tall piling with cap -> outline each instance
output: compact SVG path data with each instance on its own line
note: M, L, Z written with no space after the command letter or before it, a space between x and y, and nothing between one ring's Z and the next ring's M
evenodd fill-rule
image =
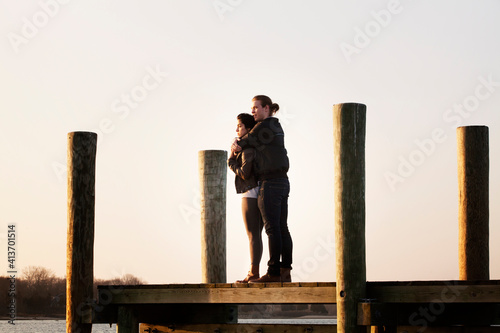
M489 131L487 126L466 126L457 128L458 172L459 202L459 280L489 280Z
M225 283L227 278L226 275L226 200L227 166L227 152L223 150L205 150L199 152L199 171L201 202L201 239L202 283Z
M357 103L334 104L333 111L334 126L335 202L335 234L336 252L337 332L365 332L366 328L357 325L357 308L359 300L366 297L365 211L365 146L366 124L366 106Z
M68 198L67 207L67 225L67 266L66 273L67 277L66 294L66 333L90 333L92 329L93 270L94 225L95 209L95 175L97 134L89 132L70 132L68 136L67 169L67 194Z

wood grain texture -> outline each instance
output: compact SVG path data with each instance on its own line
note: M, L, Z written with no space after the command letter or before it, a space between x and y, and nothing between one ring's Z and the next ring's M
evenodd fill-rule
M99 297L98 302L99 306L104 305L94 323L108 323L117 321L117 308L121 306L132 307L142 322L158 324L170 317L172 323L180 320L174 311L193 315L187 316L181 321L190 324L206 324L221 323L229 319L225 306L231 307L240 304L320 304L337 303L337 293L334 281L320 283L284 283L264 284L259 287L250 286L240 287L230 284L183 284L161 285L111 286L98 286ZM361 311L357 311L357 324L382 324L388 328L387 324L422 323L422 318L412 313L427 309L432 313L439 313L440 317L427 325L437 325L447 323L467 322L472 325L500 323L500 280L473 281L450 280L452 281L400 281L366 282L366 299L358 302L357 307L361 306ZM198 315L196 313L211 317L211 319ZM214 304L224 308L213 308ZM168 312L172 317L164 316ZM174 307L175 311L171 310L170 306ZM243 324L240 329L245 329Z
M296 283L286 284L275 283L257 287L252 286L242 287L232 285L221 287L209 284L194 284L184 285L178 284L158 285L120 286L111 286L115 290L111 296L108 291L110 286L98 286L99 298L99 303L104 304L137 303L147 303L151 301L155 303L233 303L237 304L252 303L336 303L336 283L331 283L322 283L315 286L300 286ZM366 298L375 300L382 303L429 303L435 301L446 303L500 303L500 280L474 281L449 280L445 281L400 281L366 282Z
M443 303L436 300L435 302L423 303L362 303L358 304L358 324L368 326L409 326L414 325L423 328L430 326L452 326L456 325L477 326L500 325L500 305L496 303Z
M171 325L167 326L146 324L141 324L141 332L170 333L242 333L253 333L257 332L264 333L303 333L307 332L322 333L333 333L337 332L336 325L305 325L269 324L228 324L184 325Z
M146 286L126 286L118 293L114 295L112 299L105 298L105 302L109 304L141 304L145 303L154 304L181 304L185 303L200 304L241 304L264 303L268 304L291 303L335 303L335 285L319 287L281 287L267 286L259 288L252 287L246 288L235 288L231 287L215 288L200 288L196 287L192 288L173 288L166 286L157 285L149 288Z
M458 170L459 204L459 279L464 280L489 280L489 141L488 126L467 126L457 128Z
M199 151L199 170L201 202L201 245L202 279L203 283L226 283L226 202L227 152L220 150L206 150L204 151Z
M397 332L406 333L423 333L421 332L430 333L500 333L500 327L496 326L497 327L476 327L472 326L468 327L464 326L446 327L434 327L430 326L426 327L418 326L398 326ZM380 332L385 332L383 331L377 331Z
M333 111L334 127L335 193L335 233L337 280L337 326L338 332L361 332L363 328L357 327L357 304L361 298L365 298L366 280L365 227L365 143L366 121L366 106L362 104L352 103L334 105Z
M68 197L67 218L68 222L67 237L67 266L66 270L67 280L66 313L66 333L84 333L91 332L92 312L91 304L92 300L93 272L94 221L95 211L95 162L96 156L97 134L88 132L73 132L68 134L68 157L67 161L68 171L68 183L67 193Z
M474 283L460 283L465 281L420 281L420 283L386 282L382 283L372 282L367 282L367 297L371 299L375 299L379 302L386 303L429 303L433 302L438 303L500 303L500 289L499 280L493 281L486 281Z

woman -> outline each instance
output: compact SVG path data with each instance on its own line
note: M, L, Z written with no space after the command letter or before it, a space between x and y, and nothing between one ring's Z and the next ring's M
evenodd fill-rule
M263 252L262 235L263 224L258 206L257 200L259 189L253 167L255 155L255 149L249 147L239 152L232 150L230 158L228 160L228 165L236 175L235 180L236 192L242 194L242 208L243 218L250 245L250 257L251 263L250 270L244 279L236 281L238 283L247 283L260 277L259 271L259 267ZM242 113L237 116L237 126L236 130L238 138L245 136L254 126L257 123L252 115Z
M233 144L232 150L237 151L251 147L255 149L255 170L260 187L258 198L258 205L269 240L269 250L270 258L267 273L261 277L249 282L291 282L292 246L292 240L287 226L288 206L288 197L290 189L287 173L290 165L284 143L284 132L277 118L272 116L279 110L279 105L275 103L266 95L257 95L252 100L252 113L257 123L247 135Z

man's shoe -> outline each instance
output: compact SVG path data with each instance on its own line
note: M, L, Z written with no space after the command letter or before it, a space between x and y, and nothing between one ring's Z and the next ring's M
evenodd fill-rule
M291 279L291 268L280 268L281 283L282 282L292 282Z
M281 282L281 277L280 275L276 276L272 276L268 274L270 273L267 273L258 279L252 280L248 282L251 283L260 283L277 282Z

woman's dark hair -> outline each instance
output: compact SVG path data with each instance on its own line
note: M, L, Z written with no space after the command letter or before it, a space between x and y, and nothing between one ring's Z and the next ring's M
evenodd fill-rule
M242 113L237 116L237 119L241 121L241 123L243 123L248 131L249 131L255 126L256 122L254 118L251 114L246 113Z
M272 115L276 113L279 109L279 105L276 103L272 103L272 101L268 96L264 95L258 95L252 98L253 101L258 100L260 101L262 107L269 106L269 107L271 114Z

